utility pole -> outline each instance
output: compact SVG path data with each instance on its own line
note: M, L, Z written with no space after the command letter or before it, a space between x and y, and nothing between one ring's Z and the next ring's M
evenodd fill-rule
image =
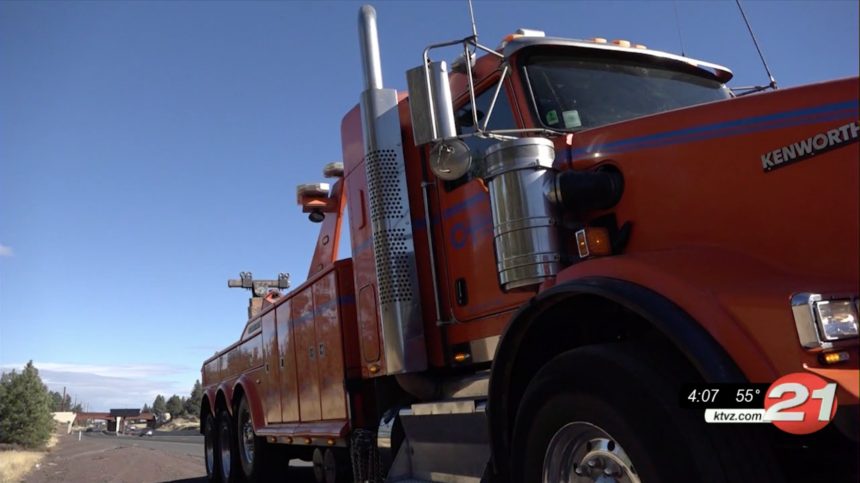
M63 392L63 396L61 404L61 412L65 412L66 391L66 387L64 386Z
M251 272L240 272L240 278L228 280L228 288L241 288L251 290L253 295L249 300L248 315L249 319L258 313L262 308L263 301L267 295L270 288L275 288L281 290L287 290L290 286L289 273L280 273L277 280L254 280Z

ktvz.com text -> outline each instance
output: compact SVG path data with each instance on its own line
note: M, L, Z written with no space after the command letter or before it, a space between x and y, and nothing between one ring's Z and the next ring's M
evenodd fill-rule
M772 422L765 419L766 409L705 409L705 421L708 423L761 423Z

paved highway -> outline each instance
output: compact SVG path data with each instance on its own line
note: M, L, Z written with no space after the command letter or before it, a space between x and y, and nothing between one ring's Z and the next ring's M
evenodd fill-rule
M200 457L204 458L204 440L201 434L190 431L172 432L157 432L152 436L144 436L120 435L114 436L101 433L82 433L85 439L109 442L118 446L133 446L151 449L169 453ZM310 468L312 463L295 459L290 461L290 466L297 468ZM298 470L301 474L309 470Z
M147 436L116 435L118 436L107 435L102 433L83 433L83 437L94 440L107 440L114 444L122 446L136 446L158 450L170 453L181 454L204 457L203 436L198 434L190 436L186 435L190 432L183 432L186 434L157 434L151 437Z

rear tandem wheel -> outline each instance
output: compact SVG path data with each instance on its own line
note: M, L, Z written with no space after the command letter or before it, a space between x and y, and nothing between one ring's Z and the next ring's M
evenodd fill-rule
M220 468L220 463L217 433L218 435L218 425L215 417L211 414L207 414L204 420L204 457L206 466L207 480L210 483L222 483Z

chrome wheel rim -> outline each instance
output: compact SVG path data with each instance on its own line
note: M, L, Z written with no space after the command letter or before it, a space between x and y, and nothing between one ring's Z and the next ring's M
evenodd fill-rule
M211 425L207 424L206 430L205 443L205 449L206 461L207 473L210 475L215 472L214 457L215 452L214 443L214 431Z
M630 458L621 446L606 432L593 424L582 422L574 422L566 425L557 431L551 440L544 458L543 471L543 483L642 483Z
M220 455L222 473L225 478L229 478L231 469L230 433L229 429L226 425L222 425L220 432L219 442L221 457Z
M242 444L244 456L246 461L249 465L253 462L254 444L254 436L255 438L253 427L247 413L243 413L242 440Z

